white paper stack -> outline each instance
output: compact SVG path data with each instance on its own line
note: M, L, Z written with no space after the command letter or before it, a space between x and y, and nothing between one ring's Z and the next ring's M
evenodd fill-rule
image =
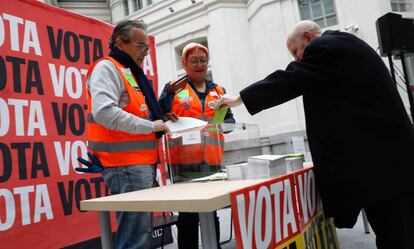
M286 158L286 163L287 171L290 172L301 169L303 169L303 159L300 157L292 157L290 158Z
M247 169L246 179L259 179L273 177L286 174L287 173L286 160L285 162L286 155L261 155L257 156L253 156L248 158Z
M236 164L226 165L225 167L227 174L228 181L229 180L239 180L246 179L246 175L247 163L239 163L241 164Z

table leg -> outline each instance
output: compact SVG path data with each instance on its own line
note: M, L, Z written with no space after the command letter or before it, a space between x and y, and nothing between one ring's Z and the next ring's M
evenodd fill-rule
M110 218L110 212L106 211L100 211L100 221L101 237L101 241L102 249L112 249L114 248L113 244L111 227Z
M200 222L201 232L202 243L203 249L217 249L217 241L215 228L214 213L215 212L207 212L203 213L199 213L199 218Z

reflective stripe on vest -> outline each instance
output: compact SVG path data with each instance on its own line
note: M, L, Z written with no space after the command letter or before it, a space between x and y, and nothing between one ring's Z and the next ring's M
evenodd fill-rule
M110 130L99 124L95 121L91 112L91 97L88 90L87 130L88 148L90 152L98 156L103 166L107 167L133 165L142 165L155 164L158 160L158 144L154 133L148 134L132 134L114 130ZM121 109L143 119L149 119L148 110L139 108L143 105L146 105L144 96L139 89L134 89L130 84L128 80L125 76L126 70L123 66L111 57L106 57L95 62L88 70L87 79L97 63L101 60L110 60L115 66L123 81L126 90L129 96L129 103ZM128 78L136 81L131 73Z
M152 150L157 148L157 141L153 140L147 140L149 141L141 140L139 141L115 142L97 142L89 141L88 144L89 148L94 151L101 152L126 152L140 150Z
M96 121L94 119L92 114L90 112L89 114L88 112L87 117L86 119L88 123L96 123ZM149 117L141 117L141 118L151 121Z

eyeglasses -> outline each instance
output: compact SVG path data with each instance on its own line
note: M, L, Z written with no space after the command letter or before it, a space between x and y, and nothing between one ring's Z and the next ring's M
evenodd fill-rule
M133 42L129 42L133 45L138 48L140 52L147 53L149 53L151 49L150 48L149 46L142 44L138 44Z
M202 66L206 66L208 64L208 60L202 59L200 60L190 60L189 63L193 66L197 66L199 64Z

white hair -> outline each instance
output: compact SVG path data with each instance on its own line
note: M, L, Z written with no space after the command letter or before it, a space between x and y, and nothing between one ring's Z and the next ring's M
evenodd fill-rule
M302 36L304 32L308 32L314 35L320 34L321 33L321 29L319 25L312 21L308 20L302 20L304 21L300 21L294 28L292 32L288 37L288 40L294 40L298 38L302 37Z

